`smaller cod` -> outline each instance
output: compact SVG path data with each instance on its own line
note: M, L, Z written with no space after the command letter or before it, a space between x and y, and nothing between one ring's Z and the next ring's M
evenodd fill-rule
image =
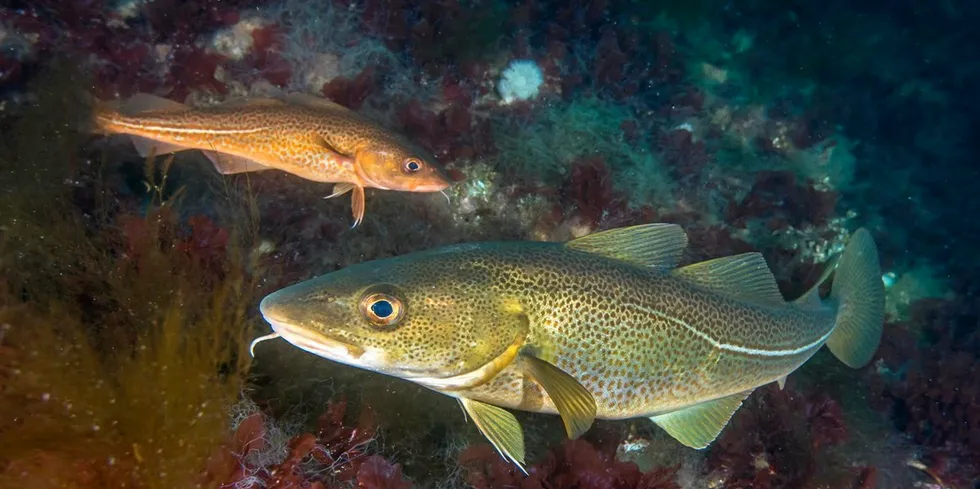
M210 107L195 108L153 95L139 94L122 103L97 102L94 117L94 130L101 133L130 135L140 155L163 154L194 149L203 151L222 175L277 169L309 180L335 184L330 198L351 192L354 228L362 221L365 210L365 188L414 192L437 192L446 188L452 183L432 157L405 139L370 120L332 101L304 94L290 94L281 98L260 98L236 100Z
M876 247L866 229L855 231L836 263L819 282L834 276L830 294L821 299L819 283L797 300L786 302L760 253L748 253L677 267L688 238L677 224L651 224L609 230L562 243L516 241L462 244L359 264L284 288L265 297L259 307L275 333L253 340L253 344L279 336L297 347L324 358L408 380L457 399L468 416L502 455L524 469L525 448L522 429L509 409L561 415L568 437L578 437L597 419L649 418L677 441L691 448L705 448L716 438L745 399L757 387L776 381L781 388L787 377L825 344L836 357L854 369L868 364L879 343L883 327L884 295Z

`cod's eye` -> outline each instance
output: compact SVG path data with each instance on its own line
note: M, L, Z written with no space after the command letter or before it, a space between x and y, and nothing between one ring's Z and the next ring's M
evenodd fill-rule
M375 293L367 296L362 299L360 306L362 315L373 325L377 327L389 327L394 325L401 320L404 314L404 307L402 302L398 298L382 293Z
M415 158L409 158L404 162L404 167L407 172L412 173L419 171L422 167L422 162Z

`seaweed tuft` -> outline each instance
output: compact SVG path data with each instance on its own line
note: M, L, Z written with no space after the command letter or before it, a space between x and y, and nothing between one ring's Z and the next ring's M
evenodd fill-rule
M82 99L71 97L79 75L54 67L36 88L39 99L18 118L0 153L0 172L4 175L0 197L0 487L134 487L141 488L218 487L218 482L203 473L209 458L229 439L229 413L245 387L250 360L247 350L259 271L254 250L254 207L233 190L226 193L224 228L202 215L187 219L179 213L181 189L171 190L164 180L170 161L150 157L145 163L146 194L142 203L102 186L94 195L80 195L78 181L101 182L101 164L74 158L87 137L64 120L84 121L86 107Z

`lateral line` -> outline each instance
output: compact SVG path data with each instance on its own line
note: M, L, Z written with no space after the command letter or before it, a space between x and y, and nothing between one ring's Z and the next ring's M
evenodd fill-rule
M656 310L651 309L635 304L630 305L646 313L658 317L682 327L704 340L716 348L720 350L765 357L780 357L797 355L805 352L822 345L829 337L833 333L834 329L832 328L825 334L816 340L797 348L789 349L775 349L771 350L745 347L738 345L722 342L701 331L694 326L680 319Z

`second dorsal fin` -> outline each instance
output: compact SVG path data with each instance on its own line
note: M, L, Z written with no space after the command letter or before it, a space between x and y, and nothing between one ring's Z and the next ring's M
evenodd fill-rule
M687 245L687 236L681 227L675 224L659 223L646 224L606 230L568 241L565 246L573 249L592 253L642 266L667 269L675 267L679 261Z
M261 107L281 106L285 105L283 101L269 97L260 97L245 96L228 99L218 104L214 107L226 108Z
M753 252L718 258L693 264L673 270L672 274L704 288L738 298L755 302L781 305L785 303L774 277L761 253Z

